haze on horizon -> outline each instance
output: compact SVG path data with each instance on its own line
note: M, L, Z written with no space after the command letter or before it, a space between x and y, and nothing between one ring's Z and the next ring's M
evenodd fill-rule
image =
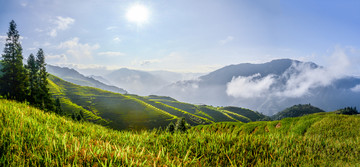
M80 0L76 1L64 0L0 0L0 44L2 50L9 24L12 19L16 21L22 40L23 54L26 59L30 53L35 53L38 48L44 48L48 64L64 66L81 69L113 69L125 67L133 69L148 70L162 70L186 72L209 72L230 64L249 63L260 63L280 58L288 58L305 61L311 61L323 66L333 66L339 59L348 62L349 74L360 76L360 16L360 1L354 0L342 1L338 0L302 1L260 0L256 1L244 0L240 1L236 0L222 1L210 0L190 1L192 0L178 1L157 0L149 1L132 1L128 0L120 1Z

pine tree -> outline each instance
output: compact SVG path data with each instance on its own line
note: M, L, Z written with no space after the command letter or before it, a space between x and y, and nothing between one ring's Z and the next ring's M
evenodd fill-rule
M47 79L48 73L47 74L46 69L45 56L43 50L40 48L37 53L36 58L36 64L38 68L39 72L38 76L39 92L39 97L36 98L40 99L40 107L41 109L52 110L54 109L53 101L51 96L49 92L49 88L47 87L48 83Z
M3 67L1 70L3 74L0 79L0 86L1 90L0 91L1 95L10 99L14 99L19 101L23 101L26 99L27 89L27 79L26 70L23 65L22 47L19 40L20 36L16 28L16 24L13 19L10 23L9 30L7 34L8 35L5 46L4 50L4 54L2 54L2 63Z
M29 94L27 99L30 103L31 104L35 106L39 106L39 102L37 98L38 96L39 91L38 76L38 70L39 72L35 58L33 54L30 54L29 59L28 57L26 68L28 71L28 75L29 81L28 86L29 84Z
M58 115L63 115L63 112L61 106L60 99L58 98L56 98L55 103L55 113L60 114Z

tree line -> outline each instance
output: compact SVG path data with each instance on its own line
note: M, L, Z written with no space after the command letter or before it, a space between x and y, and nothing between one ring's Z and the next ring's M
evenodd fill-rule
M0 83L0 95L4 98L18 101L22 102L27 101L33 106L46 111L53 111L61 115L63 114L60 104L59 99L54 100L49 92L46 67L44 51L40 48L37 52L35 56L32 53L27 60L27 64L24 65L23 62L22 47L20 41L20 36L18 31L16 28L17 26L14 20L11 20L4 49L0 63L1 64Z

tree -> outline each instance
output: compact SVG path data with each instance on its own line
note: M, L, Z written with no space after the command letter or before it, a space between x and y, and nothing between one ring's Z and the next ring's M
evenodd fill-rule
M49 88L47 87L48 83L47 79L48 73L47 74L46 69L45 56L43 50L40 48L37 53L36 58L36 65L38 68L39 72L38 76L39 92L39 97L36 98L40 99L40 107L41 109L52 110L54 109L53 101L51 96L49 92Z
M76 118L78 120L76 121L81 121L82 119L80 114L78 114Z
M340 109L334 113L348 115L354 115L359 114L355 106L354 108L352 107L346 107L342 109Z
M187 130L185 118L183 117L179 119L176 124L175 130L182 132L185 132Z
M175 124L174 126L173 122L169 122L171 123L167 126L167 131L173 133L175 130Z
M10 23L9 30L7 34L8 35L5 46L4 50L4 54L2 54L2 63L3 67L1 70L3 74L0 79L0 93L5 97L16 100L20 101L24 101L26 99L27 89L27 79L26 70L23 65L22 47L19 40L20 36L16 28L16 24L13 19Z
M71 117L75 122L76 120L76 116L74 111L71 116Z
M63 112L61 106L60 99L58 98L56 98L55 103L55 113L60 114L58 115L63 115Z
M27 61L27 65L25 66L28 72L29 84L28 82L29 90L29 94L27 99L30 103L31 104L37 106L39 105L39 102L37 98L38 96L39 91L38 76L38 70L39 72L35 58L33 54L30 54L30 55Z
M85 120L84 114L82 110L80 110L80 114L81 120Z

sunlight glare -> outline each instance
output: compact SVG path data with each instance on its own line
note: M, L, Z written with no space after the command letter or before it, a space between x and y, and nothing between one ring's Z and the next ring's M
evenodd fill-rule
M136 24L141 24L147 22L149 17L149 11L147 7L143 5L139 4L136 4L132 6L127 10L126 17L128 21L138 23Z

